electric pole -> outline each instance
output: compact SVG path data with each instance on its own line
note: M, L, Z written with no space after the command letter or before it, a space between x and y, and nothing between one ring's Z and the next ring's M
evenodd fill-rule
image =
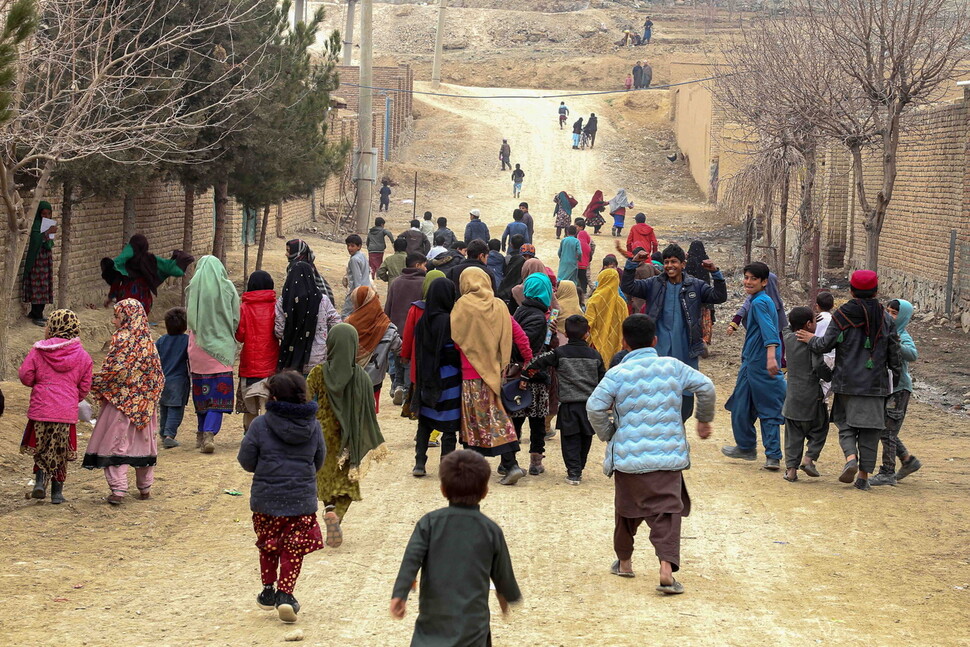
M342 65L349 67L352 63L353 37L354 29L355 5L357 0L348 0L347 11L343 42L342 61Z
M446 0L439 0L438 7L438 18L432 72L432 89L439 89L441 78L441 67L443 47L443 36L445 20L445 16Z
M294 28L297 23L306 21L306 0L295 0L293 5L294 9L294 20L293 22Z
M367 232L369 225L373 190L375 158L373 146L372 84L373 76L373 47L372 28L373 0L362 0L361 11L360 44L358 130L360 145L357 186L356 217L358 232Z

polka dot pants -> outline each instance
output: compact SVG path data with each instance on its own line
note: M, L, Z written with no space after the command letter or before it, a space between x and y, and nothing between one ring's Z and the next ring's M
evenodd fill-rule
M292 594L301 569L304 556L320 549L324 546L321 530L315 514L286 517L279 517L253 512L253 524L257 539L256 545L260 552L260 562L261 580L263 585L276 584L278 590Z

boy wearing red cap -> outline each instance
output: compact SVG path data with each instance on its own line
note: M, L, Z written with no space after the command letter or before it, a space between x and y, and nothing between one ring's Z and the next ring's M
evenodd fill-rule
M839 430L839 439L847 460L838 481L854 483L859 490L870 490L869 475L875 470L879 438L885 426L885 403L900 375L901 363L899 339L890 316L876 298L878 291L878 277L874 271L862 270L853 273L849 282L853 298L835 312L824 337L819 338L804 330L796 332L798 340L809 344L810 351L821 355L835 348L836 357L831 386L834 397L831 418Z

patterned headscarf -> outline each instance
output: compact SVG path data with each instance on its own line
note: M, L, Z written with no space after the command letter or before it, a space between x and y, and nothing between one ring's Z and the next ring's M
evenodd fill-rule
M118 409L140 430L146 427L154 415L164 387L164 376L156 347L153 342L144 308L140 302L134 299L125 299L115 305L114 313L121 321L110 342L110 349L100 370L93 377L91 392L105 399Z
M67 340L80 337L80 326L78 317L72 310L60 309L54 311L49 315L45 333L46 339L58 338Z
M354 309L344 322L351 325L357 330L359 340L356 361L359 366L365 367L368 363L391 323L381 306L377 292L371 286L359 286L352 292L351 297Z

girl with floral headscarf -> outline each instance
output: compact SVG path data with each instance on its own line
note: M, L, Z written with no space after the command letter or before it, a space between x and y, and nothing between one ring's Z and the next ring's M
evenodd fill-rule
M44 499L48 478L51 486L51 503L56 504L64 503L63 484L66 479L67 462L76 460L77 441L75 424L78 418L78 403L85 398L91 386L93 361L81 344L79 322L76 314L69 310L55 310L50 316L47 323L45 339L35 343L19 369L19 376L22 383L32 389L28 411L28 422L21 444L21 453L33 456L35 485L31 497L38 499Z
M156 409L164 387L164 377L159 356L151 335L146 314L141 303L133 299L125 299L114 306L114 323L117 328L112 337L109 350L100 370L93 377L91 392L101 400L101 410L87 447L82 466L88 469L103 468L110 491L107 501L113 505L119 505L124 501L127 490L127 471L129 465L135 468L137 486L141 499L148 499L153 482L157 453L156 435L158 428Z

